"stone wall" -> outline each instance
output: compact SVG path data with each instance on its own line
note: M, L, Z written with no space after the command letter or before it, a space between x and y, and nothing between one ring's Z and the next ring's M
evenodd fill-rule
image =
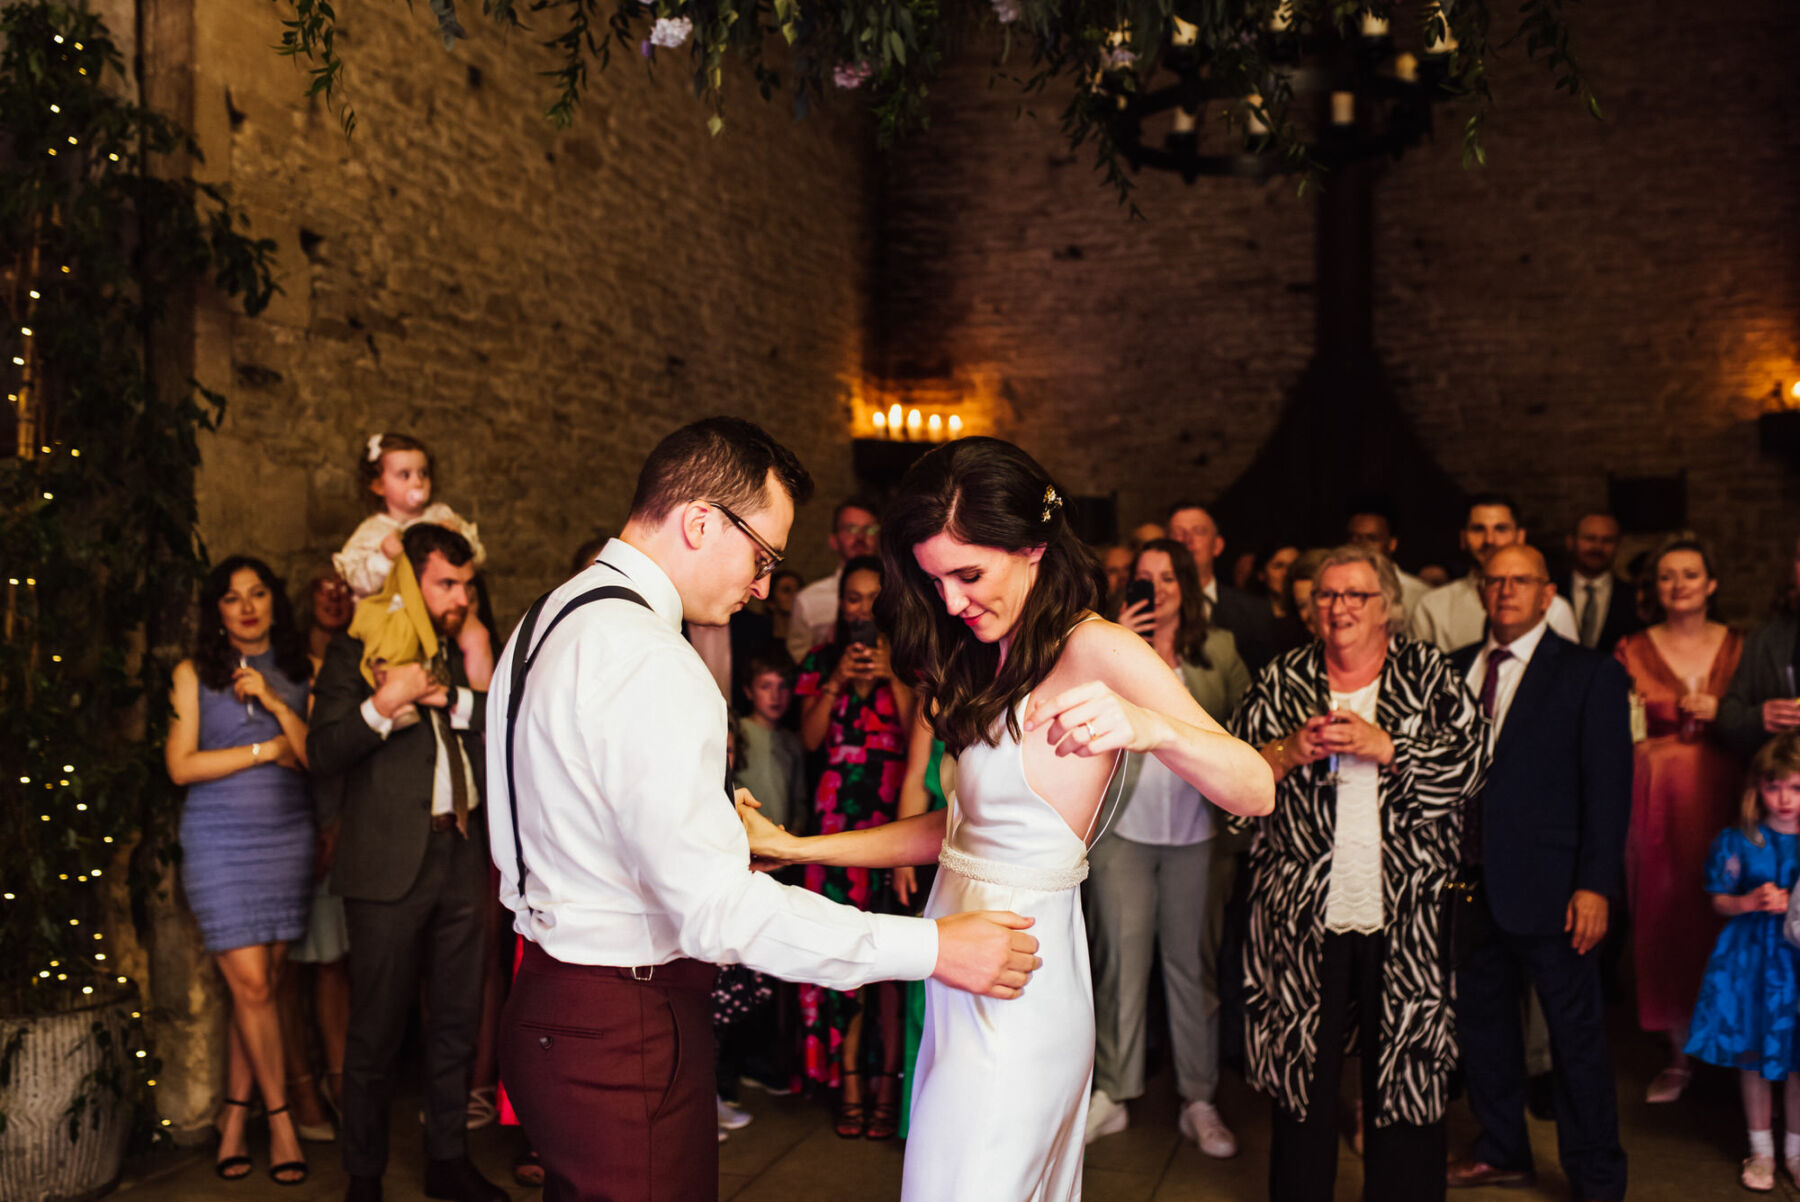
M348 139L323 105L303 100L304 74L276 54L278 8L224 0L193 0L192 119L206 153L205 174L224 181L281 251L283 295L257 320L203 311L195 356L204 380L224 383L231 402L222 431L204 445L201 529L214 556L241 550L264 554L300 586L367 514L353 476L367 434L394 429L421 436L437 455L436 495L479 524L490 555L489 582L503 626L564 572L572 551L598 527L617 532L642 458L663 434L692 418L725 411L762 422L814 468L823 498L849 490L848 404L859 377L871 282L866 134L851 106L795 123L783 98L763 104L747 76L732 77L725 134L708 136L708 109L692 95L686 53L661 51L653 79L628 52L591 77L591 91L573 127L559 132L544 120L552 58L526 35L504 35L475 15L466 19L473 37L447 54L432 34L430 11L387 0L345 5L341 44L359 124ZM801 570L824 569L828 505L805 510L791 540Z
M1794 472L1758 453L1754 420L1778 382L1800 376L1799 125L1788 66L1800 45L1800 10L1782 0L1751 0L1709 17L1661 3L1595 0L1572 9L1578 48L1608 113L1597 123L1513 49L1497 68L1486 168L1461 167L1456 110L1442 112L1438 140L1406 156L1377 187L1376 337L1404 408L1441 464L1466 488L1513 489L1546 542L1584 507L1605 503L1607 476L1688 473L1690 522L1720 545L1726 612L1741 618L1760 613L1789 560L1800 493ZM883 242L874 372L899 389L953 380L1079 492L1119 491L1121 519L1135 523L1180 495L1216 496L1238 477L1269 433L1312 348L1312 205L1291 184L1139 177L1135 198L1146 219L1133 222L1058 130L1059 93L1022 102L1007 84L990 87L991 45L965 45L938 89L932 131L883 165Z

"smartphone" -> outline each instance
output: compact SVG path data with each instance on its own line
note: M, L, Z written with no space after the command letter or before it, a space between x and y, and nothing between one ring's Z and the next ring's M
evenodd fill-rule
M1124 598L1124 609L1140 603L1154 606L1154 583L1146 579L1134 579L1128 583ZM1149 640L1152 636L1150 632L1144 632L1142 636Z
M879 645L879 631L875 623L870 620L864 619L848 624L845 629L845 638L846 646L857 644L872 649Z

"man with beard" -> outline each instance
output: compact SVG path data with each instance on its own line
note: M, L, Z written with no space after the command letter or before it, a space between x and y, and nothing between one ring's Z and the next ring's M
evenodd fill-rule
M394 1061L422 975L426 1009L423 1061L426 1197L464 1202L503 1202L507 1194L480 1175L466 1156L467 1093L481 1006L483 913L489 895L487 827L480 814L484 766L485 693L470 689L456 637L473 604L474 553L462 535L423 522L408 529L402 538L405 562L417 584L394 591L395 609L411 613L427 658L364 670L365 644L344 634L333 638L316 680L307 748L314 772L345 775L342 827L332 877L333 890L344 898L351 955L351 1009L344 1069L342 1138L348 1202L378 1202L386 1163Z

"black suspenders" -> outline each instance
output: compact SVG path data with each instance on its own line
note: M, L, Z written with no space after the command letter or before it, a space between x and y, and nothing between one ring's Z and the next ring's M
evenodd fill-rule
M634 590L623 586L614 585L592 589L572 599L558 612L545 631L537 652L531 650L534 629L551 594L546 593L533 604L521 623L514 648L506 720L506 781L517 867L517 888L521 904L531 909L525 899L526 870L518 813L514 764L515 733L525 679L551 633L562 620L575 610L587 604L608 599L624 599L651 609L646 600Z

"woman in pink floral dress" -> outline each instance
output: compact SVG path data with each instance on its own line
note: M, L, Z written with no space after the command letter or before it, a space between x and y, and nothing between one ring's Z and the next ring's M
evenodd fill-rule
M840 578L838 620L833 640L812 649L802 662L795 691L802 703L802 739L809 751L826 750L826 764L815 795L811 835L870 828L895 820L915 703L912 690L892 677L888 641L872 625L873 606L883 581L881 560L868 556L847 562ZM898 1128L899 1073L904 1032L899 985L888 981L846 994L804 984L800 990L806 1076L840 1091L836 1130L842 1138L892 1139ZM901 913L888 870L809 865L804 885L832 900L878 913ZM877 1030L865 1041L865 1017L872 1014Z

